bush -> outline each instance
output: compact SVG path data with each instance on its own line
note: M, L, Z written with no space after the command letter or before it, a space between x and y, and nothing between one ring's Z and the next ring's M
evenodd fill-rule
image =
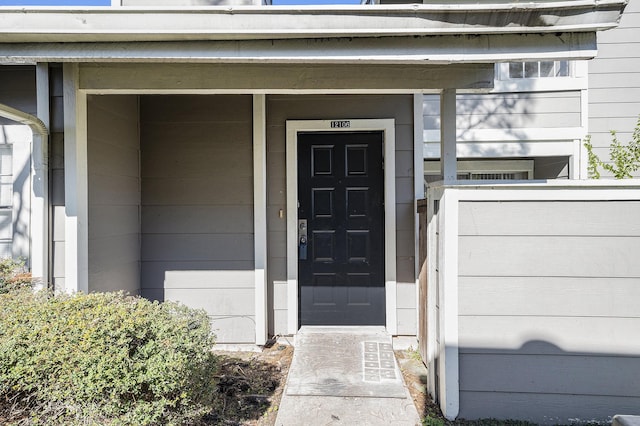
M594 152L589 134L585 140L584 145L587 151L588 159L588 165L587 167L588 177L592 179L599 179L601 175L598 169L601 168L611 174L614 178L619 179L633 178L633 174L640 169L640 116L632 134L632 138L627 144L623 144L618 140L616 131L610 131L612 139L609 152L610 158L610 162L606 162L600 159Z
M0 295L0 404L13 408L11 414L30 413L24 421L29 423L136 424L182 424L203 414L215 398L216 359L212 353L213 337L206 314L175 303L159 303L118 293L101 293L53 296L44 292L35 293L24 290Z
M26 268L23 260L15 260L11 258L2 258L0 261L0 295L11 291L23 288L31 288L33 284L31 275Z

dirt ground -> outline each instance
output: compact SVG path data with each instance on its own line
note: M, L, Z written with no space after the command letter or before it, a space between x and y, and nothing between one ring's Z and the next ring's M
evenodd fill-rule
M223 359L219 388L225 396L220 418L212 419L214 423L225 425L270 426L275 424L276 417L293 354L293 347L277 344L258 353L246 352L219 352ZM396 351L396 355L401 371L421 418L427 415L438 416L440 411L426 394L426 369L414 351Z
M208 419L214 424L233 426L237 425L256 426L271 426L275 424L277 413L293 354L293 346L276 344L259 352L217 352L221 357L221 370L218 379L218 388L223 396L218 418Z

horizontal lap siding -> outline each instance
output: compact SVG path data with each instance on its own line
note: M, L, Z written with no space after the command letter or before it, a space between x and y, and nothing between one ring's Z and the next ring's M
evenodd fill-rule
M416 335L416 325L414 258L413 124L413 97L406 95L302 95L298 96L280 95L267 96L267 173L268 279L273 307L273 318L274 330L269 330L276 334L287 333L286 268L286 218L279 218L279 210L286 211L286 158L285 154L286 136L286 120L350 119L369 119L394 118L396 138L396 232L397 255L396 261L398 286L397 295L398 335Z
M89 291L109 291L124 290L132 294L138 294L140 290L140 186L138 108L137 96L89 96L87 101L88 123L89 235Z
M143 294L150 299L181 301L191 307L204 309L209 315L219 343L251 343L255 342L254 287L253 186L252 139L252 96L144 96L141 103L142 185L142 278Z
M49 181L50 189L49 200L51 204L52 243L51 247L52 267L52 285L57 292L65 289L65 272L64 268L65 258L65 206L64 177L64 122L63 99L62 66L49 66L50 79L50 103L49 170ZM88 231L91 232L91 225Z
M33 115L37 115L36 100L36 85L35 66L0 66L0 103ZM18 123L0 116L0 126L7 125L16 125Z
M635 378L640 372L640 351L637 345L640 316L637 301L640 297L640 265L636 259L640 249L640 201L593 202L585 201L544 201L540 202L460 202L459 207L459 283L460 416L467 418L493 417L526 419L540 423L570 423L571 418L604 420L615 413L634 409L640 403L640 384Z
M490 94L457 94L457 129L487 129L552 128L575 127L580 126L580 92L567 92L510 93ZM424 100L424 120L425 130L439 130L440 112L440 101L438 95L425 95Z
M598 55L594 60L589 62L589 130L595 150L602 160L609 161L610 130L617 130L619 140L624 143L629 142L640 113L640 37L640 0L631 0L624 11L619 27L613 30L605 31L598 34Z

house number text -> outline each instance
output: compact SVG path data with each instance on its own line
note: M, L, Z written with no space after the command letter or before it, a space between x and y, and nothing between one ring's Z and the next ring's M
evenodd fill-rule
M351 124L351 122L349 121L331 121L331 128L350 128Z

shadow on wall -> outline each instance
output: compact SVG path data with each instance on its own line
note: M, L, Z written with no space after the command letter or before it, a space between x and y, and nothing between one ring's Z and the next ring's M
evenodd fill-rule
M11 207L8 215L3 215L0 221L0 233L5 239L10 235L11 240L1 256L21 257L25 258L29 266L29 245L30 237L29 233L30 213L29 205L25 205L25 199L29 199L29 194L23 194L22 190L29 190L31 165L29 159L18 165L14 158L17 153L15 147L10 157L11 173L0 169L0 174L3 175L1 185L11 186L8 194L3 194L0 201L3 207ZM16 145L6 127L0 123L2 134L0 141L12 145ZM24 127L31 133L29 127L5 119L10 125ZM29 145L25 140L20 145ZM19 169L15 170L17 165Z
M526 145L517 141L527 141L527 136L522 129L535 126L536 114L545 111L536 111L536 102L531 93L506 93L502 94L458 94L456 103L457 117L457 138L459 143L465 141L463 157L524 157L530 155L530 151ZM427 132L440 129L440 112L439 97L426 95L424 106L424 125ZM485 147L479 147L473 142L500 142L505 138L511 143L489 151ZM496 130L495 136L478 140L475 132L484 130ZM439 134L436 140L426 140L427 144L439 142Z
M545 340L529 340L517 349L463 346L459 348L459 367L460 409L458 418L470 420L487 418L524 420L540 424L583 424L591 422L609 423L615 414L640 414L640 349L635 342L626 342L619 352L588 352L565 350Z

